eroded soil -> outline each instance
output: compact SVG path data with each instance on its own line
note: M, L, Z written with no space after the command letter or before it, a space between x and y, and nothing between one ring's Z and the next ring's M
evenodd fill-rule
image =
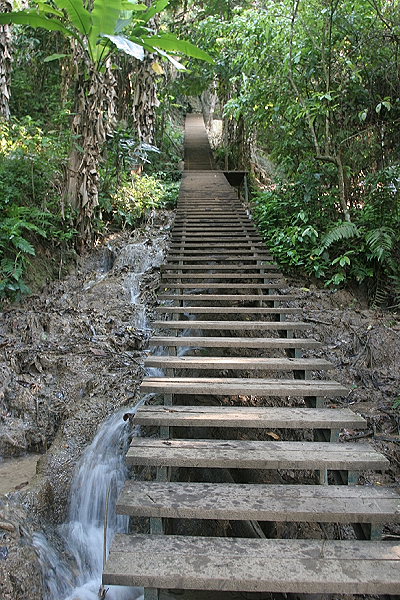
M0 463L0 472L8 469L7 486L11 493L0 502L0 574L6 583L4 600L42 599L42 577L37 558L31 544L33 533L47 523L60 524L66 517L71 476L83 451L93 438L100 424L120 407L132 404L143 374L141 360L148 335L145 313L140 304L145 304L150 315L155 304L159 277L158 266L162 263L172 219L171 213L161 212L143 229L134 233L127 232L109 237L91 253L85 256L66 278L48 285L43 292L3 311L0 329L0 455L13 460L28 455L29 474L17 469L14 480L10 462ZM365 443L367 439L390 459L390 467L386 474L365 473L363 482L398 486L400 470L399 431L400 409L395 406L400 394L400 322L398 314L371 310L349 292L320 289L302 280L289 278L287 291L296 291L300 298L294 303L302 308L302 318L310 323L308 335L322 341L324 348L304 355L323 357L333 362L336 367L329 376L350 387L349 395L335 402L348 406L368 419L368 429L364 432L344 431L341 439ZM398 527L384 530L387 537L399 537ZM31 479L31 467L37 459L40 454L36 475Z

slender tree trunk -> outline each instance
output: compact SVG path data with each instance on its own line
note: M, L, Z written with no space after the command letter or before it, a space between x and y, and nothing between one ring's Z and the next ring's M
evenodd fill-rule
M0 116L4 117L7 121L10 117L10 110L9 106L10 96L10 83L12 67L12 30L10 25L0 25ZM13 4L12 0L0 0L0 13L11 12L13 9Z
M65 197L66 201L77 213L77 221L81 243L84 244L90 241L92 233L92 219L99 202L99 168L101 160L103 147L106 137L106 130L104 122L104 100L107 94L105 75L92 69L87 76L80 74L77 86L77 103L73 125L73 134L75 141L69 157Z
M138 64L134 86L133 107L133 122L136 129L139 141L154 144L155 140L156 126L156 108L160 105L157 96L156 75L152 67L153 61L153 56L148 53L142 62L136 61Z

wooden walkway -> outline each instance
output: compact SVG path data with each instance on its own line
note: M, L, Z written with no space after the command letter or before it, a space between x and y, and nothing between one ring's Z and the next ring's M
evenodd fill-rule
M341 428L365 428L365 420L350 410L335 408L330 399L347 394L347 389L329 377L330 364L327 360L302 357L302 351L322 347L316 340L307 337L307 324L298 320L297 309L289 306L294 294L281 294L282 278L226 177L214 168L202 118L191 114L186 120L185 168L169 254L161 275L159 318L153 325L157 332L149 342L154 351L145 361L146 367L164 369L165 376L146 376L141 386L141 393L155 392L158 403L140 408L134 422L146 427L149 437L134 438L127 456L129 464L156 467L156 479L127 482L116 507L120 514L150 518L150 534L116 535L103 575L103 584L144 586L146 599L170 597L165 590L217 590L215 597L207 592L204 598L226 598L226 592L247 592L400 595L400 543L379 539L383 524L400 521L400 498L393 489L358 485L359 471L385 470L389 462L366 442L338 443ZM355 539L337 539L344 524ZM208 533L213 522L215 535ZM282 529L282 524L296 524Z

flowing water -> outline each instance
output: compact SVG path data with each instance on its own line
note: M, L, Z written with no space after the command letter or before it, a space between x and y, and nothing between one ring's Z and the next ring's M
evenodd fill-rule
M77 467L71 488L71 499L68 521L59 528L60 535L69 554L73 556L73 561L67 562L62 555L47 539L43 534L35 534L33 540L42 566L46 589L46 600L97 600L101 597L101 578L104 556L104 535L106 508L108 516L107 533L107 549L109 549L112 539L117 532L127 532L129 520L128 516L116 515L116 503L117 497L127 477L125 458L132 432L128 422L123 421L123 414L127 412L133 413L153 395L144 396L132 409L125 408L113 415L102 425L91 444L86 449ZM140 281L146 271L161 264L163 260L163 252L159 247L150 247L143 243L127 245L114 262L113 268L129 271L124 280L124 286L130 297L130 302L135 308L132 324L138 329L148 329L145 307L140 301ZM109 586L105 597L109 600L138 600L144 597L142 588ZM108 273L101 273L98 279L106 277ZM71 562L75 563L76 567L71 568Z
M125 412L133 413L153 395L146 395L132 409L124 408L107 420L101 427L90 446L86 449L78 466L71 488L71 501L68 521L60 527L60 533L68 550L73 557L76 565L74 572L61 555L48 541L43 534L35 534L33 541L41 561L47 593L46 600L98 600L103 564L104 531L106 508L108 502L107 548L109 549L112 539L117 532L126 532L128 527L128 517L115 514L116 499L127 477L125 459L131 433L130 424L122 419ZM107 600L140 600L144 591L140 588L127 588L110 586L106 596Z

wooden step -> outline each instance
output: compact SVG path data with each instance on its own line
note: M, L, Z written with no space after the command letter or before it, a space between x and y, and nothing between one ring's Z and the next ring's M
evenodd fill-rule
M272 276L275 277L277 276L282 277L281 275L276 273L272 274L267 272L263 273L258 272L254 273L237 273L233 272L227 273L210 273L206 272L200 273L187 272L181 273L172 273L164 272L161 278L161 282L165 279L228 279L226 280L235 279L264 279Z
M335 381L325 380L266 379L245 378L191 377L145 377L140 386L141 392L146 393L152 392L157 393L226 396L238 395L267 397L272 396L286 397L290 396L299 397L329 397L344 396L348 394L348 389Z
M208 348L212 347L225 348L252 348L275 349L305 349L322 348L322 343L314 339L296 338L268 338L264 337L260 338L226 337L204 337L182 336L152 336L148 342L150 346L181 347Z
M239 289L237 294L197 294L159 294L158 298L162 300L166 299L171 300L184 301L188 300L192 301L198 301L225 302L227 301L232 302L259 301L276 302L292 300L298 298L293 295L259 294L241 294ZM191 289L192 285L183 286L183 289ZM211 287L214 288L215 284Z
M274 485L226 484L132 481L128 481L117 501L117 513L134 516L188 519L245 520L280 522L380 523L400 521L400 497L394 490L380 487L354 486Z
M241 370L282 371L306 371L327 370L335 368L333 364L323 359L291 358L258 358L236 357L212 357L214 356L201 357L181 356L183 357L167 356L148 356L144 361L144 367L155 367L165 369L195 369L218 370L232 369Z
M222 331L231 330L265 331L300 330L308 329L310 327L309 323L285 321L281 322L275 321L249 321L245 320L227 321L218 321L186 320L184 321L155 321L151 324L153 328L173 329L179 329L183 330L188 328L189 325L191 329L217 329Z
M172 265L167 263L161 267L161 271L169 271L171 270L175 271L198 270L202 270L205 272L209 270L217 271L218 270L230 270L231 272L238 271L256 271L260 272L262 269L275 271L279 269L278 265L272 264L259 264L251 265L231 264L227 265L221 264L210 264L204 265L192 264Z
M201 468L263 469L270 470L283 469L304 470L348 470L353 471L370 470L381 470L389 467L389 461L381 454L372 449L368 444L352 444L324 442L245 441L241 440L161 439L135 437L132 442L127 454L128 465L167 466Z
M177 253L187 255L197 255L195 256L206 255L236 255L240 254L241 256L248 255L252 257L262 254L264 249L267 257L269 258L271 256L265 247L254 250L247 248L242 248L238 250L230 249L223 249L217 248L211 251L210 249L205 249L200 246L199 245L198 249L186 250L181 251L179 245L175 245L177 248L176 252L173 250L169 252L168 256L177 252Z
M295 308L279 307L275 308L263 307L240 307L236 306L232 307L222 306L223 307L195 306L172 307L170 306L159 306L155 309L157 313L168 314L215 314L219 315L224 314L242 314L246 315L261 314L292 314L297 313L303 309L300 308ZM196 297L193 298L195 301Z
M265 244L261 242L250 242L244 241L239 243L235 241L230 241L218 243L212 243L209 241L203 240L204 243L198 242L185 242L179 243L175 242L171 243L169 247L173 249L182 249L186 250L193 249L203 249L206 245L208 249L208 252L212 251L215 249L219 249L224 251L228 250L232 250L236 252L240 251L241 252L247 249L253 251L253 248L257 250L261 248L265 248Z
M256 255L231 255L227 254L223 255L193 255L169 253L167 257L167 264L179 261L190 261L197 262L204 261L207 265L210 261L214 261L251 262L256 263L260 262L264 264L275 264L271 256L266 254L264 255L260 254Z
M285 407L258 407L236 406L174 406L161 406L157 405L141 406L136 413L134 419L135 424L153 426L206 427L261 428L276 429L340 429L344 428L363 429L367 426L365 419L348 409Z
M239 292L244 289L268 290L271 289L276 290L278 287L276 281L269 283L261 283L253 284L243 283L237 284L228 281L223 283L214 282L190 283L160 282L160 287L172 289L219 289L238 290ZM268 300L275 296L283 299L294 298L295 296L288 294L270 294L260 294L257 299L259 300L266 299ZM201 294L196 294L197 299ZM277 277L272 275L271 278ZM195 297L193 293L191 297Z
M388 541L380 542L348 540L344 541L284 539L218 538L173 535L165 536L138 534L117 534L112 544L110 555L106 563L102 581L106 585L142 586L149 588L169 588L251 592L340 594L398 594L400 587L400 551L398 542Z

